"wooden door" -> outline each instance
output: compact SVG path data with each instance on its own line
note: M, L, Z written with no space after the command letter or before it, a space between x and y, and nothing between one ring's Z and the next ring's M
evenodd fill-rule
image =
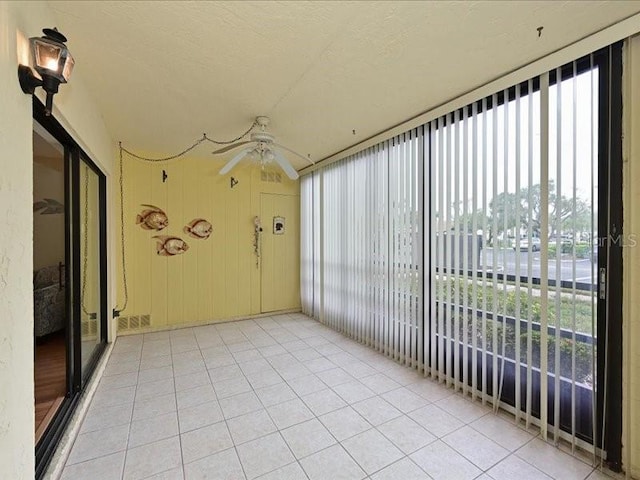
M269 194L261 193L261 217L263 226L261 256L261 309L262 313L300 308L299 271L300 240L299 233L300 196L295 195Z

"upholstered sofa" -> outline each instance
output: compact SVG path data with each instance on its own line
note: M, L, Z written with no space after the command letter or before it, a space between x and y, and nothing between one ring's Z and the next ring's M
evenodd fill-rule
M65 310L65 287L64 266L60 264L42 268L34 272L34 333L37 338L61 330L65 327L66 308Z

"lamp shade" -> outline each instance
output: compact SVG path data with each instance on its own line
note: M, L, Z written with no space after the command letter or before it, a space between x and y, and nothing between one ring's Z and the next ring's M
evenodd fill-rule
M74 65L74 60L64 42L66 42L66 37L60 33L55 29L44 29L45 36L41 37L34 37L30 38L30 43L33 60L33 67L43 78L48 77L53 77L60 83L66 83L70 78Z

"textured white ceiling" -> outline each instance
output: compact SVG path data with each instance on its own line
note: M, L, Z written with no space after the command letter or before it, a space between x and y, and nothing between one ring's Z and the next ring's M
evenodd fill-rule
M58 1L50 2L76 61L76 68L93 92L112 136L133 150L159 154L176 153L206 132L213 138L231 138L246 129L256 115L268 115L272 119L271 130L279 142L316 160L321 159L640 11L640 1L613 1L609 1L375 2L183 2L100 2ZM212 146L198 151L206 156ZM535 29L544 26L541 38ZM299 169L304 161L294 162Z

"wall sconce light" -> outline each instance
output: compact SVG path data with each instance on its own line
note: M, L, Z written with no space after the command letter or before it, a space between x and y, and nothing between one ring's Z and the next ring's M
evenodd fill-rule
M71 75L74 65L74 60L65 44L68 39L56 29L44 28L44 37L33 37L29 39L31 64L41 78L36 77L30 66L19 65L18 74L21 87L24 93L32 95L37 87L42 87L47 94L46 98L45 115L50 116L53 105L53 95L57 93L60 83L67 83Z

